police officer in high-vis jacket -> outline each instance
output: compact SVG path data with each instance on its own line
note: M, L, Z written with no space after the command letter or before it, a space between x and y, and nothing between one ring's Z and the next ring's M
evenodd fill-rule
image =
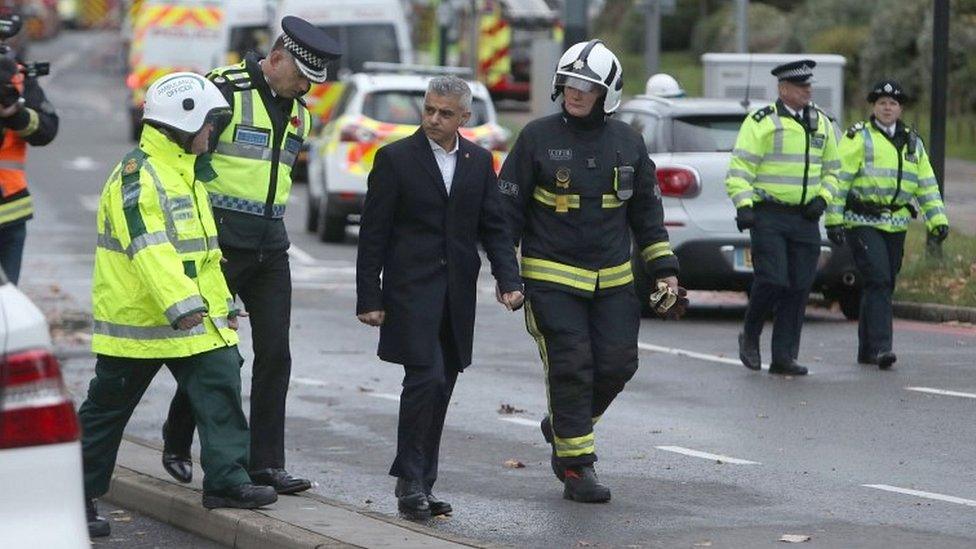
M656 284L654 305L661 313L678 316L687 302L677 285L678 262L670 247L653 163L639 134L625 124L608 118L620 105L622 89L621 65L614 54L598 39L573 45L561 56L553 82L553 99L563 94L562 112L535 120L523 129L502 168L499 183L514 241L521 243L521 272L526 290L526 325L539 347L545 374L550 415L542 421L543 435L552 446L552 470L564 484L564 498L582 502L602 502L610 499L610 490L598 482L593 465L597 459L594 426L639 366L637 342L641 307L635 292L631 258L631 230L636 240L636 250Z
M263 60L250 53L240 64L214 69L208 76L221 90L233 109L233 120L221 134L212 162L218 176L207 184L218 225L220 246L227 261L223 267L231 292L240 297L251 318L254 357L249 414L251 430L250 471L254 483L272 486L281 494L300 492L312 486L309 480L291 476L285 469L284 444L285 405L291 367L289 336L291 304L291 278L287 250L290 246L283 218L292 182L291 170L304 140L308 137L312 119L300 97L309 91L311 83L326 80L326 63L339 57L339 46L323 31L298 17L288 16L281 21L283 33ZM189 482L192 474L190 452L193 435L193 417L184 395L175 395L164 430L164 467L177 480Z
M229 120L230 108L218 89L203 77L192 73L176 73L160 78L147 92L141 142L116 168L103 189L97 215L97 243L93 281L93 329L92 348L97 357L95 374L80 410L85 488L90 535L109 535L109 523L97 515L94 499L107 492L125 426L147 387L164 363L172 372L181 393L187 396L200 431L202 462L205 468L203 503L205 507L255 508L275 502L278 496L272 488L252 485L247 473L248 429L241 405L240 358L237 348L237 312L220 268L222 257L204 183L215 176L206 154L216 145L216 136Z
M839 145L841 164L838 189L825 218L829 238L837 245L848 244L864 284L860 308L858 363L878 365L882 369L888 369L897 360L892 348L892 295L902 262L905 237L909 221L919 213L911 202L918 203L927 231L940 243L948 236L948 221L940 191L921 138L900 120L904 104L910 99L897 81L881 80L868 93L867 100L874 105L870 120L855 123L846 132Z
M761 368L759 341L764 322L770 314L775 314L772 339L772 356L769 370L771 374L806 375L807 368L797 363L801 332L807 298L815 277L821 244L818 222L836 191L839 162L835 131L827 115L811 102L814 60L800 60L775 67L771 73L778 78L779 100L753 112L743 122L733 151L726 180L727 191L737 211L736 222L740 231L750 228L752 261L755 273L743 329L739 336L739 355L743 364L754 371Z

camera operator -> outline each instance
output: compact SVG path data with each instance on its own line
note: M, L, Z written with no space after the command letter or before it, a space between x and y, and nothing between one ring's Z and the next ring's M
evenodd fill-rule
M11 48L3 43L0 59L0 130L2 137L0 148L0 266L14 285L18 281L26 233L26 221L33 216L33 206L28 187L25 171L28 146L45 146L57 135L59 120L55 111L38 82L37 77L46 73L46 64L38 71L39 65L21 63ZM3 24L17 16L0 14L0 28L10 28ZM0 31L0 38L9 38L14 32L5 36Z

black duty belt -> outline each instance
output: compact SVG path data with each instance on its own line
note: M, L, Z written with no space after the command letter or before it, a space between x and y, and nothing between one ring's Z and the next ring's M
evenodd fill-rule
M908 203L897 205L885 205L865 202L855 197L849 196L846 205L846 210L850 211L856 214L874 217L879 217L886 214L893 214L903 209L907 209L913 219L917 217L918 213L915 207Z

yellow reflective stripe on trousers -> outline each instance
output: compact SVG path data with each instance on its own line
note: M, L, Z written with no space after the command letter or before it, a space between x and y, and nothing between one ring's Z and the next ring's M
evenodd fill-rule
M0 225L12 222L22 218L25 218L33 214L33 203L30 195L4 204L0 205Z
M525 321L527 330L536 342L543 365L545 387L546 385L547 407L549 418L553 417L550 397L549 374L549 361L547 345L545 339L538 326L531 303L531 298L525 300Z
M645 262L649 262L661 257L669 255L673 255L669 242L666 241L653 244L646 247L641 251L641 257Z
M556 449L556 453L558 457L575 457L595 453L595 436L592 430L589 434L578 437L562 438L554 435L554 441Z
M598 274L596 272L546 260L522 257L522 276L525 278L556 283L591 292L595 290L598 278Z
M603 269L598 272L598 284L600 288L609 288L629 284L634 280L632 267L629 261L619 266Z

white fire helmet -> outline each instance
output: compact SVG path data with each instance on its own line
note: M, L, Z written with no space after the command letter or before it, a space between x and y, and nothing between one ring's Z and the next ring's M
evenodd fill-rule
M552 83L552 100L556 99L567 85L587 92L597 87L601 87L607 91L603 109L606 114L612 114L620 105L623 87L621 65L614 53L599 40L592 40L572 45L560 58Z

